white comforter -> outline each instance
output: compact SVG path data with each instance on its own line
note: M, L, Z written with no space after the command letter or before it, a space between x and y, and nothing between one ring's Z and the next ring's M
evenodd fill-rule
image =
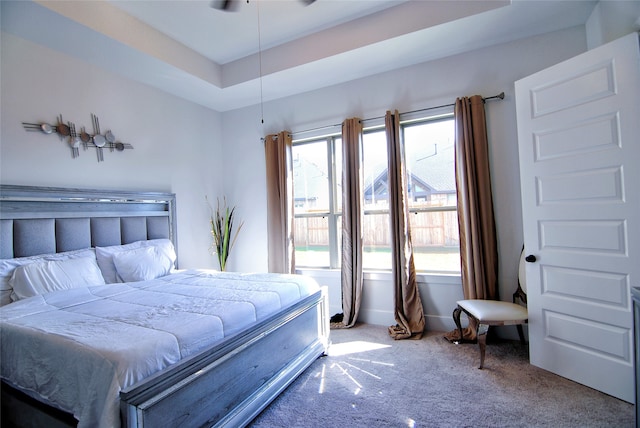
M311 278L293 275L223 273L210 271L194 270L174 274L150 281L73 289L32 297L0 308L0 346L1 375L4 380L40 400L72 413L79 421L79 427L112 427L120 425L119 408L119 392L124 388L255 323L313 293L319 288Z

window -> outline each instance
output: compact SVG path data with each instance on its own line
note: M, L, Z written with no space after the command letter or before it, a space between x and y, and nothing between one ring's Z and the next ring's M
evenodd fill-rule
M341 195L341 138L336 136L328 137L295 143L292 148L293 172L295 254L296 266L302 267L339 268L340 255L341 199L336 195Z
M401 124L401 136L404 140L411 227L415 266L418 271L438 273L460 273L458 223L457 218L454 161L454 123L452 115L443 117L415 120ZM295 239L297 267L339 268L341 239L341 139L338 135L305 141L295 141L293 146ZM367 270L391 270L386 139L384 128L377 128L365 130L363 135L364 213L363 236L363 267Z
M388 161L386 136L384 128L364 131L363 142L364 203L363 207L364 213L363 236L363 269L370 270L391 269L392 260L391 255L389 222L388 183L387 169Z
M409 199L411 234L416 269L420 271L448 273L460 272L459 240L455 178L454 137L454 121L452 116L438 119L408 123L401 126L402 137L405 143L405 156L407 168L407 187Z

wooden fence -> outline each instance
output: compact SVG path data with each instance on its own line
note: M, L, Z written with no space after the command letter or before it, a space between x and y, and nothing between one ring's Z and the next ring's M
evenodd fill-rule
M415 249L427 249L435 247L459 247L459 237L457 217L456 211L443 211L441 212L427 212L410 215L412 244ZM329 245L328 217L304 217L295 219L295 238L297 246L324 247ZM373 215L365 215L364 219L363 230L364 245L371 247L390 247L389 214L375 214Z

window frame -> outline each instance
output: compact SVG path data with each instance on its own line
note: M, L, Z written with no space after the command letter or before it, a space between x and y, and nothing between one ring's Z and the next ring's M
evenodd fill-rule
M342 139L341 134L331 134L323 136L313 137L292 141L292 147L310 144L317 144L323 141L325 142L327 151L327 163L329 194L329 207L328 211L320 211L312 213L300 213L296 214L294 208L294 221L298 218L327 218L328 224L329 254L329 266L321 266L313 268L326 269L340 269L338 231L338 220L342 217L342 212L338 211L336 175L337 171L336 160L336 139ZM300 268L307 269L311 266L295 266L296 269Z
M316 143L323 141L327 144L327 164L329 192L329 210L319 212L294 214L294 219L301 218L328 218L329 260L329 266L308 266L296 265L296 270L312 270L316 269L325 270L340 269L340 244L338 239L342 210L338 210L338 188L337 181L342 177L336 177L338 168L336 164L336 140L341 140L342 137L340 133L326 135L297 139L292 142L293 146ZM420 115L400 120L400 138L404 141L405 127L429 123L452 120L454 116L453 110L449 110L428 116ZM457 205L449 205L445 206L419 207L409 207L409 214L457 211ZM421 269L416 265L418 273L422 275L452 275L456 276L460 275L460 271L442 271ZM366 209L363 204L363 215L385 214L390 215L389 207L385 208L372 208ZM378 124L368 126L363 129L363 134L384 130L384 125ZM391 268L386 269L382 268L375 269L365 268L367 272L390 272ZM406 153L402 153L403 161L406 162Z
M400 137L405 144L406 142L404 133L407 128L411 126L418 126L422 124L429 124L447 121L454 121L454 112L452 108L447 108L439 110L439 113L431 115L427 117L421 116L417 116L401 119L400 124ZM457 214L457 200L455 205L435 206L428 206L418 207L410 205L408 210L410 215L417 215L421 213L453 212ZM456 270L447 270L421 269L417 263L416 268L417 272L423 275L453 276L457 276L461 275L461 266ZM403 159L406 163L406 150L403 154ZM458 255L461 249L458 244ZM456 230L459 224L455 224ZM453 132L455 137L455 127Z
M406 126L418 126L419 124L440 122L454 119L454 112L441 114L427 118L402 120L400 122L400 131L401 135L400 137L404 142L404 134ZM409 213L434 212L453 211L457 211L457 203L456 206L432 207L409 207ZM406 163L406 153L403 153L403 159Z

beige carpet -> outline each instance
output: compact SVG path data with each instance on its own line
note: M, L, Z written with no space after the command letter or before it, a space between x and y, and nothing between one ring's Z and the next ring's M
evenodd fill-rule
M476 344L453 345L442 338L442 333L428 333L420 340L395 341L389 337L385 326L359 325L355 328L331 330L332 346L327 357L320 358L251 423L253 428L294 427L527 427L634 427L634 406L528 364L528 348L517 342L488 343L484 370L478 370L479 356Z

